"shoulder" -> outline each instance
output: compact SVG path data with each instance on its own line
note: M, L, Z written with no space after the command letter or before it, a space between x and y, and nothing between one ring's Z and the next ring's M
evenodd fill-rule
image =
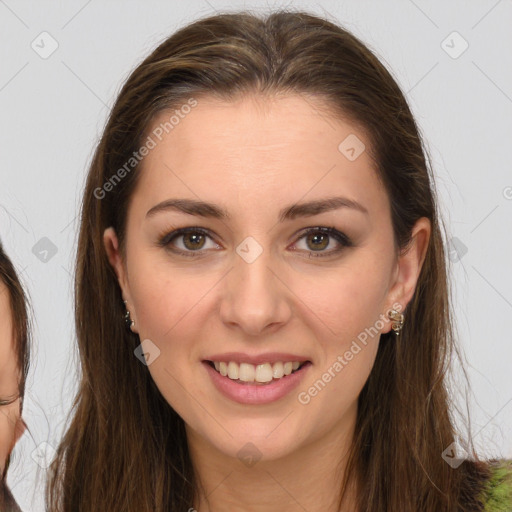
M492 459L487 461L490 472L490 477L486 482L482 491L481 498L485 512L512 512L512 459Z

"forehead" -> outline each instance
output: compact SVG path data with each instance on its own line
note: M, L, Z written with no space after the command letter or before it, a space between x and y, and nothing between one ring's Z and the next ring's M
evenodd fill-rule
M270 202L295 202L307 194L310 200L332 193L333 189L362 202L375 205L387 201L368 150L369 142L364 132L351 122L336 115L328 110L326 103L310 96L289 95L278 97L248 96L230 102L211 97L197 98L197 105L169 121L174 111L161 112L154 120L148 133L156 145L142 161L142 174L138 187L139 199L148 204L176 195L206 199L226 204L236 197L241 204L255 208L266 208ZM355 152L347 153L353 147Z

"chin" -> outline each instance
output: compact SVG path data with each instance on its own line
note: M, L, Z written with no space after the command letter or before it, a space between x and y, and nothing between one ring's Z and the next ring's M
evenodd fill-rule
M233 437L226 441L225 436L221 444L215 443L217 449L222 452L227 456L237 459L249 467L251 467L257 462L275 461L288 456L293 453L299 450L298 438L292 439L288 431L285 436L281 436L276 432L269 434L276 427L274 422L270 428L265 428L264 432L260 435L245 432L238 435L232 431Z

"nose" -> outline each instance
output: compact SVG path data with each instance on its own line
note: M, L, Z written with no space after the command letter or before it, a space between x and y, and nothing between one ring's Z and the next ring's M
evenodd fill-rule
M227 324L237 326L250 335L256 335L267 334L269 330L274 330L288 321L291 315L290 301L293 295L273 268L267 251L263 251L254 261L244 259L237 256L234 265L226 277L226 285L220 311L223 321Z

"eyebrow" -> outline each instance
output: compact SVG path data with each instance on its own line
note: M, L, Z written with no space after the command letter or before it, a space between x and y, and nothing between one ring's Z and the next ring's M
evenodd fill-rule
M345 207L358 211L369 216L368 210L361 204L354 200L340 196L289 205L281 210L278 216L279 222L282 222L300 217L308 217ZM230 220L231 216L225 209L216 204L192 199L168 199L152 207L146 214L146 218L151 217L160 212L169 211L176 211L191 215L214 218L221 220Z

